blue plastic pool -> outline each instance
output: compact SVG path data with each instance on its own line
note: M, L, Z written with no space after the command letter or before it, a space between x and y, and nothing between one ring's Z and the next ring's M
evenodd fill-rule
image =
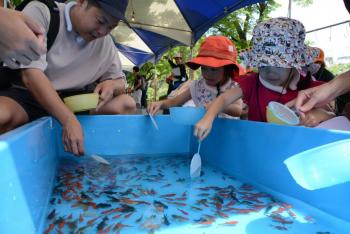
M0 208L0 233L162 233L307 233L350 233L350 182L323 189L308 191L296 184L283 162L289 156L304 150L327 143L348 138L350 134L345 132L284 126L253 122L221 119L216 121L212 132L202 145L201 154L204 166L202 176L194 180L189 178L189 163L198 143L192 136L192 127L177 125L170 120L169 116L157 116L156 120L159 126L159 131L155 130L148 116L85 116L80 118L84 128L86 153L102 155L111 162L111 166L100 164L87 157L78 159L64 152L60 141L61 130L57 122L50 118L44 118L3 135L0 138Z

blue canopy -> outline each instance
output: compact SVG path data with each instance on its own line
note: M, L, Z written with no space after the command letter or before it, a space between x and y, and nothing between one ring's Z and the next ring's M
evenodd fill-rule
M191 46L215 23L230 13L243 7L263 1L264 0L129 0L129 4L126 13L126 17L129 24L121 23L111 33L118 47L125 56L125 57L130 58L135 65L140 65L149 60L156 60L160 58L162 54L172 47L178 45L184 45Z

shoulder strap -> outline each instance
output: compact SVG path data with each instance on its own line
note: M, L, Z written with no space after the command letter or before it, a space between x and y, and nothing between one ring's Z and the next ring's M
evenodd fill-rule
M51 16L49 28L47 35L47 50L50 50L57 36L59 30L60 20L59 10L57 5L54 0L34 0L44 4L47 6L50 12L50 16ZM23 10L28 3L32 1L33 0L25 0L19 4L16 8L16 10L21 11Z

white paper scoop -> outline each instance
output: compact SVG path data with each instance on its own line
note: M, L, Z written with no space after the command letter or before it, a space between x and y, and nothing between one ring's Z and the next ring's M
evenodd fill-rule
M195 178L200 176L201 172L201 160L200 153L199 155L201 145L201 141L199 141L198 149L196 155L195 153L191 161L190 170L190 174L191 178Z
M149 114L151 120L154 126L158 131L159 129L159 128L153 116Z
M99 162L103 164L105 164L110 165L110 164L107 160L102 157L95 154L91 154L93 155L90 155L90 157Z

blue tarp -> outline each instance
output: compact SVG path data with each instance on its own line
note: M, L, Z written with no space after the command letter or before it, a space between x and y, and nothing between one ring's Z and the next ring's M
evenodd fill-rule
M191 41L187 46L193 45L212 25L232 12L246 6L254 4L259 2L263 2L263 0L175 0L175 3L190 29L189 33L191 33ZM145 62L151 60L157 60L170 48L179 45L187 45L173 38L149 31L139 24L133 25L131 22L131 27L136 34L140 37L151 50L153 52L153 56L149 57L139 51L136 53L130 49L120 51L136 65L140 66ZM122 46L116 38L117 46L120 49ZM138 9L134 9L132 13L140 11ZM165 26L154 25L155 28ZM180 33L182 29L175 29ZM166 15L166 11L161 13ZM153 25L145 25L148 26L153 26ZM136 4L134 0L134 5Z

